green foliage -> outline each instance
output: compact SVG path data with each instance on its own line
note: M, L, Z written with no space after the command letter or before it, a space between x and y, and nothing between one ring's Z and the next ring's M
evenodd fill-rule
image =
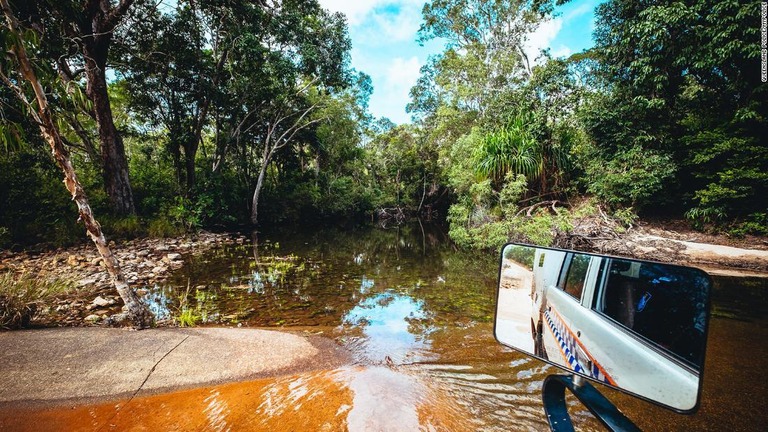
M19 124L8 123L0 121L0 148L6 152L20 149L23 145L23 130Z
M101 222L104 233L111 238L136 238L147 234L147 229L145 224L139 217L134 215L135 216L123 217L102 217Z
M450 224L449 235L454 242L461 247L488 250L497 250L504 244L509 241L511 226L507 221L493 221L476 224L471 223L470 212L467 208L457 204L453 204L449 209L448 220Z
M430 59L411 94L415 124L396 126L385 119L373 120L367 110L371 78L349 69L350 42L343 17L325 12L317 1L290 1L269 10L262 2L233 1L198 4L183 2L161 10L139 1L131 7L135 25L118 27L111 50L118 78L108 88L114 117L124 139L138 216L129 218L101 218L109 236L172 236L206 227L227 228L249 221L249 206L262 166L265 170L259 218L265 222L360 218L381 208L432 216L447 213L453 238L462 246L491 248L511 238L547 245L586 209L539 209L530 216L520 208L545 200L572 201L574 192L593 194L625 228L633 225L637 213L671 210L685 215L701 228L715 224L737 235L763 232L768 192L768 107L768 88L752 71L759 70L758 19L751 4L710 0L645 4L626 0L610 0L597 8L596 48L563 60L544 53L535 62L523 53L525 37L551 14L554 2L431 0L424 6L420 40L440 39L447 43L444 51ZM0 246L46 242L61 245L83 237L76 213L36 128L10 88L0 88ZM51 61L37 61L55 116L96 214L108 211L95 123L83 85L57 78ZM30 30L18 36L2 32L4 46L22 42L36 59L72 59L67 35L59 33L74 5L66 2L47 15L38 13L45 3L35 1L17 11L25 17L46 23L43 37Z
M181 309L179 314L175 317L177 324L181 327L193 327L197 325L201 320L201 316L197 314L195 310L186 306Z
M728 233L737 237L742 237L749 234L763 236L768 235L768 213L752 213L747 220L733 224L728 230Z
M620 151L607 161L601 158L592 158L586 165L587 190L595 195L602 201L613 207L627 206L640 207L650 202L659 201L658 195L667 182L672 179L676 168L670 156L636 146Z
M535 254L536 249L534 248L525 246L509 245L504 249L503 254L504 258L521 264L527 267L529 269L533 271Z
M702 208L698 207L694 207L686 212L685 216L690 220L695 228L700 229L704 228L705 225L712 224L722 221L725 217L725 212L721 209L713 207L706 207Z
M543 245L551 245L557 233L570 231L572 214L564 209L554 216L544 211L539 211L532 217L519 213L517 203L527 189L527 181L523 175L508 172L502 190L498 195L498 203L491 199L496 196L491 189L489 180L474 184L470 189L473 199L468 199L452 205L449 210L448 219L450 223L449 235L459 246L480 249L497 249L505 243L511 240ZM501 212L495 212L496 207Z
M201 219L205 204L205 201L194 202L188 198L180 197L176 197L173 204L167 210L167 214L171 222L185 231L190 232L195 231L201 227Z
M29 245L35 243L47 243L55 245L70 244L83 237L83 228L76 223L78 217L76 208L72 203L61 182L61 175L47 154L27 148L9 153L0 152L0 225L6 229L5 244Z
M43 280L28 274L17 276L9 272L0 275L0 328L11 329L28 327L44 306L51 304L56 296L71 289L71 284L60 280L54 281Z
M620 208L613 212L613 219L619 223L622 227L626 228L630 227L635 223L638 218L638 216L632 207L628 207L624 208Z
M541 173L542 165L541 148L535 140L524 117L518 116L512 121L510 125L486 134L474 155L477 164L476 171L480 174L498 181L502 179L509 172L522 175L531 180L537 179Z
M180 327L193 327L202 320L202 318L199 313L199 308L192 307L189 303L189 297L191 285L188 284L186 290L181 294L180 294L178 299L179 303L175 320Z
M151 136L145 137L132 137L127 143L133 155L129 162L129 167L137 210L143 216L153 216L158 214L171 203L178 194L180 189L174 173L174 169L165 151L156 144Z
M706 223L727 224L767 210L764 198L768 192L768 152L764 143L768 128L768 84L759 81L759 74L748 72L759 70L758 17L754 5L746 2L704 0L695 2L665 2L649 5L626 0L613 0L600 5L597 10L596 46L592 53L596 88L602 90L583 111L583 119L593 141L600 149L595 164L614 165L601 174L620 177L594 187L607 202L638 203L639 209L664 206L686 214L699 225ZM649 163L629 163L629 171L641 167L645 174L640 175L641 190L617 193L615 186L623 187L629 179L621 168L632 153L651 159L664 157L663 166L674 166L674 171L652 169ZM653 193L660 181L664 194Z
M436 186L442 182L442 170L439 163L438 149L423 137L418 129L410 125L405 125L392 128L380 134L366 147L368 166L375 185L369 192L371 197L377 199L376 208L391 208L396 207L415 212L421 208L435 205L440 197Z
M161 216L150 221L148 226L147 233L150 237L159 238L165 238L174 237L183 234L184 230L165 217Z
M522 216L518 216L511 221L512 225L513 237L515 240L542 246L552 246L557 234L561 232L569 232L572 228L572 214L563 208L558 215L552 215L544 211L540 211L532 217Z
M528 189L527 186L527 180L525 176L521 174L515 175L511 172L506 175L504 186L499 194L499 205L502 211L502 215L507 219L514 217L518 210L518 202L525 194Z

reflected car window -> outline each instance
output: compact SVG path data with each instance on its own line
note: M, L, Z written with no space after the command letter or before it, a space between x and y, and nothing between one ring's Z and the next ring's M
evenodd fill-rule
M565 292L577 299L580 299L583 291L586 275L591 257L588 255L579 254L572 257L566 278L564 288Z
M699 365L703 355L701 351L706 313L706 302L702 285L707 283L698 272L693 272L688 269L651 263L640 263L614 259L611 264L603 295L601 312L617 322L645 338L659 345L692 365Z

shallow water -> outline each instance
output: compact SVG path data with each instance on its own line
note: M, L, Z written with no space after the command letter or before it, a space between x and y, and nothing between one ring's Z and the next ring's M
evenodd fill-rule
M313 326L349 349L355 362L345 368L204 388L71 409L0 412L0 430L394 430L431 430L470 431L547 430L539 394L542 380L557 369L498 345L492 337L492 316L498 263L495 254L480 256L455 251L441 231L418 225L401 228L307 233L275 232L198 257L181 270L168 286L153 288L147 295L159 315L175 316L183 312L204 324L273 327ZM767 430L768 422L767 386L759 375L768 365L768 278L716 277L701 410L693 416L678 415L609 389L601 388L632 419L645 430ZM571 412L578 430L603 430L581 405L571 400Z

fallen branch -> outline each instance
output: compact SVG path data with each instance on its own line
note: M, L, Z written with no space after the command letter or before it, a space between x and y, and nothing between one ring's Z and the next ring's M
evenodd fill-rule
M550 200L546 201L542 201L537 203L530 206L524 207L517 212L515 216L520 216L524 211L527 217L533 217L533 211L538 208L542 207L549 206L555 214L559 215L559 212L556 207L557 204L565 204L558 200Z

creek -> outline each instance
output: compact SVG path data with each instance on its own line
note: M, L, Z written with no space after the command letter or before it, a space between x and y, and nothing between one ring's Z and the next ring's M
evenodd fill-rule
M418 224L388 229L367 228L314 231L286 230L261 233L248 242L221 247L188 261L164 286L151 287L145 298L159 317L179 317L200 325L266 327L305 331L333 338L351 353L352 362L342 368L208 387L72 409L38 411L36 424L62 430L360 430L485 430L490 431L547 430L540 394L542 380L558 369L499 345L491 335L499 256L457 251L439 228ZM768 412L765 397L768 387L760 377L768 365L768 278L716 276L701 409L692 416L679 415L605 387L598 387L643 430L768 430ZM603 430L576 400L568 400L577 430Z

